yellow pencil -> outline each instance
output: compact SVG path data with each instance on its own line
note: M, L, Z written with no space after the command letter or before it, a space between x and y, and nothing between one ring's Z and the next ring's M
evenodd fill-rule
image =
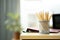
M42 20L41 16L37 13L36 12L36 17L37 15L38 20Z
M44 19L44 12L43 11L39 13L43 21Z
M52 15L52 13L48 19L49 21L51 19Z
M45 12L45 20L48 21L49 13L50 12Z

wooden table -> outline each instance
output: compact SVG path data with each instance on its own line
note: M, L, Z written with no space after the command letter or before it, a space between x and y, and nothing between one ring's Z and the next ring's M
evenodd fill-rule
M22 33L20 37L20 40L24 40L23 39L25 40L34 39L32 40L36 39L34 40L43 39L60 39L60 33L54 33L46 34L34 33Z

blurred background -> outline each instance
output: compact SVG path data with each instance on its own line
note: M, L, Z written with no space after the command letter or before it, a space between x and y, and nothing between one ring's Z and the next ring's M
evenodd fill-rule
M6 29L5 24L4 23L7 18L6 14L7 16L7 13L11 12L12 13L16 13L18 10L18 13L20 9L18 8L20 7L16 7L20 5L19 1L20 3L20 0L0 0L0 40L12 40L12 33L14 33Z
M0 0L0 40L11 40L13 34L11 33L14 33L6 29L5 24L4 23L7 18L7 13L11 12L14 13L20 12L21 16L21 25L24 27L22 27L25 32L27 28L30 27L35 28L35 26L37 30L38 26L37 28L38 24L38 20L36 18L35 13L39 13L41 11L45 11L43 12L48 11L49 11L50 14L57 13L55 14L60 13L60 1L58 0ZM52 24L52 20L49 21L51 21L50 24L51 26Z
M21 25L22 25L24 30L25 30L29 27L32 27L38 29L38 20L37 20L35 15L37 14L35 13L38 13L42 11L44 12L48 11L49 13L49 15L54 14L60 14L60 0L21 0L20 3L20 8L21 12L20 10L21 16ZM50 20L50 26L52 27L53 26L52 17Z

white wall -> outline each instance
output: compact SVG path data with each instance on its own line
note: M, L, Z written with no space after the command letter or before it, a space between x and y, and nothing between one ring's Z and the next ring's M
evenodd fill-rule
M21 23L23 27L23 28L27 28L28 26L28 14L34 14L41 11L48 11L52 13L60 13L60 7L59 9L60 5L60 0L20 0L20 7L21 19ZM52 25L52 21L51 19L50 25Z

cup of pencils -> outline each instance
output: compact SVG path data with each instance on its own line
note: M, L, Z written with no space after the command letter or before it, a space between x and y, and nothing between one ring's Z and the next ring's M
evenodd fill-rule
M49 16L49 12L44 12L46 13L43 12L39 12L41 13L36 13L36 15L39 21L39 33L45 34L49 34L49 21L52 15Z

